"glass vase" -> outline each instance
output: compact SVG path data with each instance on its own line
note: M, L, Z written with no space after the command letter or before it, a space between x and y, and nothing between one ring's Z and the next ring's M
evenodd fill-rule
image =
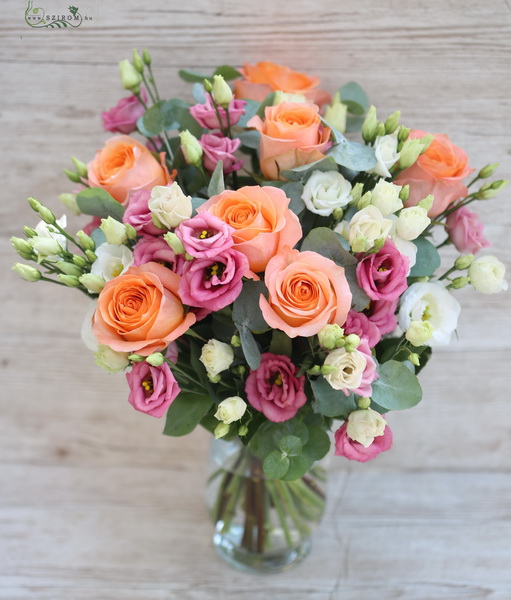
M207 492L208 505L214 526L213 542L220 556L226 561L239 569L256 572L278 572L297 564L306 557L311 548L311 537L321 520L325 507L326 471L323 461L317 463L301 478L291 481L268 479L263 472L261 460L247 449L239 440L227 441L213 440Z

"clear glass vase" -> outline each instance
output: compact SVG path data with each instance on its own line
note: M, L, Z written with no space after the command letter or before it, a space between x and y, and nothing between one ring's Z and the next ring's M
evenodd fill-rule
M260 459L250 452L239 440L227 441L213 440L207 492L208 505L215 529L213 539L214 545L222 558L239 569L258 572L278 572L296 564L305 558L311 549L311 536L322 518L325 506L326 472L323 462L316 463L302 478L292 481L269 479L265 477Z

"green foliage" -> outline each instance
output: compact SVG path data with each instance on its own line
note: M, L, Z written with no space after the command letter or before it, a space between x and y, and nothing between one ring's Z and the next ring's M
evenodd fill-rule
M375 166L377 161L374 150L371 146L367 146L359 143L350 141L338 132L335 132L336 143L326 154L333 158L337 164L351 170L358 171L366 171L371 169Z
M193 117L189 112L190 104L180 99L175 98L170 100L162 100L158 102L146 111L137 121L137 128L145 137L153 137L158 135L167 130L177 129L181 131L188 129L195 137L200 137L204 131L202 127Z
M275 98L275 92L271 92L260 104L257 110L256 115L260 117L260 118L264 120L266 107L272 106Z
M242 77L240 72L232 66L226 65L222 65L216 69L213 75L207 75L188 70L182 69L178 71L180 78L189 83L203 83L205 79L209 80L212 84L214 75L221 75L227 81Z
M412 241L417 246L417 254L416 263L412 268L408 277L427 277L432 276L439 267L441 263L440 256L437 249L429 240L424 237L420 237Z
M389 410L401 410L413 407L419 403L422 398L422 390L419 382L417 376L413 373L401 362L394 360L389 360L379 366L378 371L380 377L372 385L373 392L372 399L380 406Z
M223 161L219 160L212 174L211 179L209 183L207 192L209 197L215 196L221 193L225 190L224 178L223 173Z
M287 456L276 449L266 456L263 462L263 469L267 477L273 479L281 479L288 471L290 462Z
M282 171L281 175L290 181L304 181L315 171L336 171L338 170L336 162L333 157L326 157L312 163L296 167L292 169Z
M260 132L256 130L250 130L246 131L243 131L237 135L241 142L241 146L255 150L259 150L261 137Z
M108 215L121 222L125 209L122 205L118 202L107 192L101 188L87 188L79 193L76 198L78 206L83 214L96 216L102 218L108 218Z
M257 114L261 103L257 101L253 100L245 100L246 103L245 108L245 114L241 116L241 117L237 124L240 127L247 127L247 124L250 119Z
M326 417L339 417L345 419L352 411L358 409L353 394L347 396L340 390L335 390L324 377L320 376L315 380L311 381L311 385L316 401L313 408Z
M269 352L278 355L285 355L290 357L292 353L292 340L283 332L275 328L272 333L272 338L269 349Z
M281 188L285 193L290 200L289 208L298 216L302 215L306 208L305 204L302 198L304 187L300 182L291 182L283 184Z
M368 97L366 93L360 85L356 82L348 82L339 89L340 98L342 103L347 105L348 109L348 112L354 115L361 116L365 114L369 108L370 105Z
M172 403L167 412L166 421L163 433L166 435L178 437L190 433L201 421L212 405L212 401L209 395L182 391Z
M235 324L238 329L244 354L248 364L252 370L256 370L260 364L261 357L259 348L252 334L252 331L259 332L267 330L268 326L263 317L259 304L259 299L261 294L268 294L263 281L248 281L244 283L242 291L234 303L232 317Z

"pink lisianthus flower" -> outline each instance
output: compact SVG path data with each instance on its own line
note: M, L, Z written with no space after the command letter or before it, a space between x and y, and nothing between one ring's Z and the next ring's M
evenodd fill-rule
M138 118L145 114L145 108L134 94L120 99L117 105L107 111L102 113L102 117L104 130L115 133L128 134L138 129L136 125ZM141 98L147 103L147 95L144 89L141 89Z
M399 301L399 297L392 300L372 300L370 303L369 308L364 311L370 321L377 326L382 335L390 333L396 329L397 323L396 311Z
M136 410L140 411L155 417L160 418L164 415L171 404L180 392L179 386L175 379L173 373L166 362L156 368L144 361L134 365L132 369L126 376L130 389L128 400Z
M375 254L371 254L361 259L357 266L356 271L358 282L361 287L372 300L393 300L399 297L407 287L407 275L409 268L409 259L398 251L394 243L388 238L383 247Z
M123 222L132 226L142 235L161 235L165 232L155 226L152 220L152 214L149 209L148 204L151 194L151 190L138 190L130 193L128 204L125 212L123 216Z
M258 369L250 372L245 384L245 393L250 404L257 410L261 412L272 422L284 422L295 416L299 408L305 404L307 399L304 389L305 381L305 375L297 377L298 367L292 363L290 358L284 355L277 355L270 353L262 353L261 358L261 363Z
M483 225L475 212L472 212L465 207L461 207L456 210L447 217L445 228L450 238L457 250L463 253L475 254L481 249L491 245L489 241L484 237L483 230Z
M214 258L219 254L233 246L234 242L232 235L235 229L217 217L207 212L201 212L192 218L182 222L176 229L175 232L180 239L187 253L197 258Z
M241 139L231 139L218 133L204 134L199 140L203 150L203 164L205 169L212 172L215 168L220 159L223 164L223 174L228 174L238 170L243 166L243 160L238 159L234 156L234 152L238 149L241 143Z
M343 326L345 334L355 334L362 338L366 339L370 348L373 348L380 341L382 334L376 325L363 313L350 310L345 323Z
M239 252L230 248L212 258L197 258L192 261L187 261L184 266L179 286L179 294L183 303L193 307L203 308L209 311L217 311L232 303L240 294L242 287L242 278L249 273L249 266L247 258Z
M383 435L375 437L373 442L367 447L358 442L351 439L347 433L347 428L348 422L346 421L335 433L335 456L343 456L351 460L355 460L361 462L366 462L374 458L379 454L390 449L392 445L393 438L391 429L386 425Z
M181 275L185 261L184 255L176 255L163 238L164 237L144 236L137 241L133 252L134 266L142 266L149 262L155 262L160 263L179 275Z
M218 112L222 121L220 122L214 107L211 97L207 94L205 103L190 107L190 113L199 124L203 127L210 130L219 129L226 129L229 125L225 109L218 106ZM244 100L232 99L228 107L230 126L236 125L241 117L245 112L246 103Z

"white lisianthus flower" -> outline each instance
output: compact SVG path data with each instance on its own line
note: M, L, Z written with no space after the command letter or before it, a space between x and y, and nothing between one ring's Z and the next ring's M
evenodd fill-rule
M506 269L504 264L492 255L487 255L476 259L470 266L468 270L468 275L470 278L470 282L476 290L486 294L492 294L508 289L508 283L504 278Z
M433 333L433 329L430 322L427 320L415 321L417 320L412 320L408 328L405 333L405 338L412 344L417 347L421 346L431 339Z
M377 162L376 166L368 172L387 178L392 176L389 170L399 159L400 155L397 150L398 144L397 132L392 134L377 137L374 144L374 149Z
M162 225L168 228L175 228L182 222L190 218L193 211L191 198L184 194L177 182L173 182L170 186L157 186L152 189L150 198L148 205L150 211Z
M350 192L351 190L351 184L339 173L335 171L314 171L306 183L302 194L302 198L305 203L308 210L316 214L323 216L330 216L335 209L345 207L351 200Z
M402 209L396 222L396 233L403 239L409 241L416 239L428 226L431 222L431 220L427 215L427 211L419 206L414 206Z
M95 353L95 358L96 364L111 373L116 373L123 370L129 365L129 361L128 357L130 353L124 352L120 352L113 350L108 345L99 345L97 350Z
M352 218L350 222L350 227L349 240L351 247L356 246L355 252L367 250L373 246L376 241L381 238L387 238L390 232L392 225L392 221L383 217L379 209L371 205L357 212ZM359 243L364 243L366 247L360 248Z
M128 240L125 224L118 221L109 215L107 219L101 219L101 224L99 228L104 233L106 241L109 244L121 245Z
M375 437L383 436L387 423L383 417L377 412L370 408L360 410L356 410L349 414L346 431L347 435L353 440L361 444L367 448L373 443Z
M82 340L87 349L95 353L98 349L98 342L96 337L93 333L92 326L92 319L97 307L97 300L94 300L90 305L86 312L82 323L80 332Z
M433 330L428 345L432 347L449 344L452 333L456 328L461 308L458 302L440 283L418 282L413 284L406 290L401 298L401 304L398 317L399 326L403 331L407 331L413 321L429 321Z
M104 243L96 248L95 253L97 257L91 267L91 273L102 277L105 281L109 281L125 272L129 267L133 265L133 253L127 246Z
M381 178L371 192L371 205L372 205L378 208L383 216L387 216L403 208L403 203L399 196L402 187L386 181Z
M202 348L200 360L206 368L207 372L210 377L216 377L221 372L229 368L234 359L234 353L231 346L215 339L210 339Z
M32 246L35 252L45 258L51 261L55 261L63 259L58 255L61 247L64 251L67 247L67 239L50 225L41 220L35 227L37 237L30 238L29 242ZM65 215L55 221L61 228L65 229L67 225L67 219ZM59 247L55 246L55 241Z
M408 276L411 270L416 263L418 248L413 242L405 240L398 235L396 227L398 218L397 216L392 214L387 217L392 221L392 227L389 235L391 239L400 253L409 259L409 269L407 275Z
M330 374L324 376L333 389L337 390L354 389L358 389L362 382L362 378L367 365L367 360L364 354L356 350L348 352L343 348L339 348L329 353L324 362L324 365L328 365L335 368Z
M247 408L246 402L240 396L233 396L221 401L214 416L220 421L226 424L230 424L241 419Z

